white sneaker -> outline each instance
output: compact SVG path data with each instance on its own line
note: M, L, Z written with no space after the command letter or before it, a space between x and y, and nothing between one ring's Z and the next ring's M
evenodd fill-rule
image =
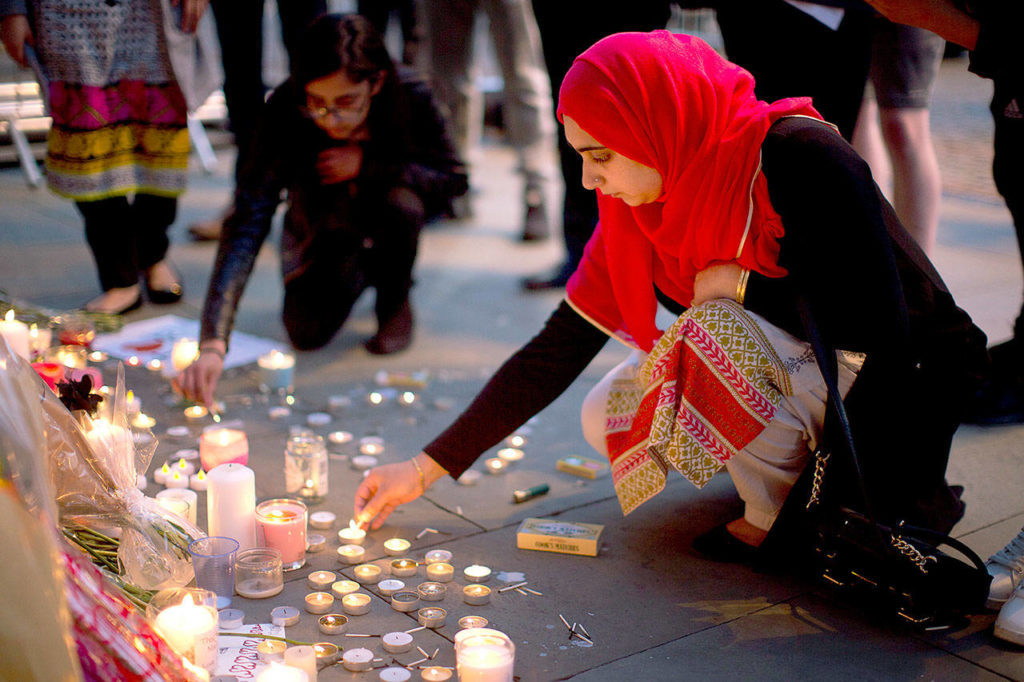
M1002 608L1013 595L1019 601L1024 602L1024 597L1014 594L1014 590L1024 582L1024 528L1001 550L990 557L986 563L989 574L993 577L988 598L986 602L986 608L996 610ZM1024 611L1020 616L1022 622L1020 627L1024 630Z
M1024 646L1024 586L1016 590L1002 608L994 624L994 632L995 636L1018 645Z

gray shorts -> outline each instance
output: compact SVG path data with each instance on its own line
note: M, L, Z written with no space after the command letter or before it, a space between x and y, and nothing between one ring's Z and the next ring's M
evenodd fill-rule
M935 81L944 50L945 40L938 35L922 29L881 20L876 23L870 77L879 107L892 109L905 108L928 108Z

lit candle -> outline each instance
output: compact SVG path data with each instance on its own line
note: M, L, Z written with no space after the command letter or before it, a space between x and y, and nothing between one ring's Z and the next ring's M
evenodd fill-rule
M191 421L197 421L207 416L209 412L205 406L201 405L194 405L184 409L185 418Z
M107 353L97 350L93 350L88 355L88 360L92 362L98 363L105 362L109 357Z
M259 659L265 663L279 662L283 660L284 653L287 648L287 643L275 640L261 640L257 646L257 651Z
M277 350L273 350L257 359L261 385L270 391L280 391L291 392L293 385L293 378L295 359L294 355Z
M374 564L363 564L356 566L353 570L356 581L364 585L375 584L381 579L382 569Z
M410 577L416 575L418 568L418 564L415 560L404 558L390 561L390 574L395 577Z
M457 670L459 679L465 682L513 682L514 647L507 638L484 634L479 634L466 637L459 642L456 649Z
M495 457L486 459L484 462L485 467L488 473L496 475L504 473L507 467L506 462L500 458Z
M49 327L41 329L34 322L30 327L28 332L30 352L35 355L45 355L49 349L52 341L52 332Z
M474 485L479 482L481 475L479 471L472 469L468 469L456 480L459 484L467 486Z
M246 434L240 430L221 427L215 427L204 430L200 437L199 449L202 468L208 472L219 465L227 463L248 464L248 444Z
M161 360L157 358L153 358L146 363L146 367L148 370L156 372L162 370L163 364Z
M439 666L429 666L420 668L421 680L428 682L448 682L452 679L453 673L451 669Z
M156 498L157 504L160 508L172 513L182 519L188 519L189 509L189 505L187 501L179 498L169 498L167 497L161 498L159 492ZM160 492L175 492L166 490Z
M377 466L379 460L376 456L368 455L356 455L349 460L352 468L358 471L365 471Z
M338 581L332 584L331 590L337 597L342 598L347 595L357 591L360 589L360 585L354 581L345 579Z
M333 431L328 434L328 439L330 443L337 445L347 445L353 441L354 437L352 433L345 431Z
M211 671L216 664L217 648L217 619L216 610L212 607L194 604L191 594L187 594L183 603L165 608L157 614L154 624L158 631L173 649L197 666Z
M317 678L317 659L315 649L311 646L302 645L289 647L284 653L284 661L285 665L303 671L307 676L309 682L316 682Z
M318 529L328 529L332 527L336 520L336 516L334 513L327 511L318 511L311 514L309 518L309 524L311 528Z
M429 579L436 582L444 583L451 582L454 576L454 568L451 564L443 562L437 562L426 565L426 574Z
M307 577L307 583L310 588L317 590L325 590L337 580L337 575L330 571L321 570L310 573Z
M255 516L255 476L252 470L238 463L228 463L216 467L207 473L207 519L209 535L231 537L238 541L240 550L256 547Z
M135 416L131 423L134 428L139 429L151 429L156 424L156 420L152 417L141 412Z
M192 364L199 355L198 341L193 339L181 338L176 341L172 346L171 359L172 366L175 371L180 372Z
M508 464L516 463L522 460L524 456L524 452L520 449L511 447L499 449L497 454L500 459L505 461Z
M372 667L374 655L371 650L364 648L355 648L345 651L342 655L342 664L348 670L354 672L369 671Z
M512 448L521 448L527 443L527 439L523 434L515 433L506 438L505 441L506 445Z
M348 544L340 546L337 550L339 561L352 565L362 563L365 557L365 550L362 546L354 544Z
M189 485L189 476L183 476L180 472L172 470L170 475L165 478L164 485L169 489L187 489Z
M401 405L406 406L411 406L416 402L417 398L416 394L411 391L404 391L399 395L398 400Z
M317 591L306 595L304 599L305 603L305 608L307 612L315 614L323 614L328 612L333 607L335 599L330 593Z
M342 598L343 609L347 615L363 615L370 612L371 597L366 594L357 592L346 595Z
M428 565L435 563L450 563L453 557L453 555L451 551L443 549L435 549L427 552L425 556L425 561Z
M398 591L391 595L391 605L394 610L401 612L410 612L416 610L420 604L420 598L418 592L410 591Z
M381 392L375 391L371 391L367 396L367 402L371 405L377 406L383 404L386 400L385 396Z
M443 627L446 619L447 613L445 609L438 607L426 607L420 609L417 614L417 618L420 625L433 629Z
M199 492L207 491L207 474L202 470L201 470L189 477L189 487L193 490Z
M441 601L445 598L447 591L446 585L439 582L424 582L417 586L417 592L420 599L424 601Z
M177 505L184 504L185 513L175 512L187 519L195 526L197 519L198 498L194 491L183 488L170 488L159 492L155 496L158 502L162 504L169 503ZM172 507L166 507L174 511Z
M463 589L463 599L466 604L473 605L484 605L490 602L491 594L491 589L485 585L477 584L468 584Z
M377 588L383 596L389 597L396 592L405 589L405 584L403 581L395 579L386 579L381 581L377 584Z
M183 458L179 458L172 466L172 471L179 473L184 476L188 477L195 473L195 465Z
M458 624L461 629L473 629L486 628L488 624L488 620L482 616L472 615L466 616L459 619Z
M4 319L0 321L0 336L4 337L13 352L28 361L31 355L29 329L25 323L19 321L14 318L14 308L8 310Z
M351 519L348 528L343 528L338 531L338 537L342 543L355 545L362 545L366 536L366 531L358 527L354 519Z
M164 484L166 480L172 473L170 463L166 462L154 472L153 477L154 481L159 484Z
M139 398L135 396L132 390L127 390L125 397L125 406L128 417L133 417L141 412L141 402Z
M285 665L278 661L271 661L268 666L261 671L256 679L256 682L311 682L307 674L302 670ZM283 658L283 649L281 653Z
M376 456L382 454L384 450L384 442L383 438L376 436L365 436L359 440L359 450L362 455L371 455Z
M382 638L382 647L386 652L394 654L404 653L412 649L413 639L412 635L402 631L385 633Z
M318 669L324 667L335 664L340 656L340 650L338 646L332 643L326 642L319 642L312 645L316 655L316 662Z
M384 542L384 548L387 555L392 556L401 556L407 553L411 546L410 541L402 538L392 538Z
M32 366L49 387L52 391L57 391L57 383L61 382L65 380L65 367L59 363L47 362L33 362Z
M492 573L491 569L485 566L475 564L464 568L463 575L467 581L475 583L482 583L490 580Z
M261 545L277 549L281 554L284 571L297 569L305 564L307 512L307 508L301 501L288 499L272 499L260 503L255 509L257 536Z
M318 618L318 627L321 633L329 635L334 635L343 633L347 626L349 620L347 616L340 614L328 614Z
M273 406L268 409L268 417L273 420L278 420L286 418L291 415L291 409L286 406Z

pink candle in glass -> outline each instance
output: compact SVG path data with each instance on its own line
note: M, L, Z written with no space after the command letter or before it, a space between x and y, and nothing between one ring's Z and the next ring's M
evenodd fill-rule
M240 430L227 428L214 428L205 430L200 437L199 450L203 470L208 471L221 464L230 463L236 463L246 465L248 461L248 446L246 434Z
M282 555L283 570L293 570L305 565L307 508L301 501L288 499L273 499L262 502L256 506L257 537L259 543L263 546L277 549Z

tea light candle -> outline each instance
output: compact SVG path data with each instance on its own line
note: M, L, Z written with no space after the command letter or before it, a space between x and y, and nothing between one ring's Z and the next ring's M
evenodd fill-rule
M199 470L198 472L189 477L189 487L193 490L199 492L203 492L207 490L207 475L203 470Z
M422 582L417 588L417 592L421 600L426 601L442 601L446 595L447 589L444 584L437 582Z
M128 417L133 417L141 412L141 400L136 396L132 390L128 390L125 395L125 406Z
M330 414L321 412L315 412L308 415L306 420L308 425L316 427L325 426L331 422L332 418Z
M369 671L372 667L374 655L371 650L364 648L355 648L345 651L342 655L342 665L348 670L354 672Z
M439 666L429 666L420 669L421 679L426 682L451 682L454 673L451 669Z
M484 628L488 626L488 620L482 616L472 615L466 616L459 619L458 624L460 628L464 630L467 629Z
M389 597L396 592L405 589L405 584L403 581L395 579L386 579L381 581L377 584L377 588L383 596Z
M336 520L336 516L334 513L327 511L318 511L311 514L309 518L309 527L317 529L328 529L332 527Z
M352 402L351 398L346 395L336 394L328 397L328 407L332 410L340 410L351 406Z
M366 531L358 527L358 526L353 518L347 528L343 528L338 531L339 540L343 543L353 545L362 545L366 536Z
M376 391L372 391L367 395L366 399L369 404L374 406L378 406L383 404L386 400L385 396L380 392Z
M172 345L171 359L171 363L175 371L180 372L192 364L199 355L198 341L186 338L180 338Z
M402 631L385 633L382 637L382 647L386 652L394 654L404 653L412 649L413 639L412 635Z
M366 436L361 438L359 444L359 450L361 454L376 456L381 454L384 452L385 446L383 438L375 436Z
M333 607L335 600L332 594L326 592L318 591L306 595L304 599L305 603L305 608L307 612L315 614L322 614L327 612Z
M31 353L38 354L45 354L51 346L52 340L52 331L49 327L41 329L34 322L30 327L28 332L29 344ZM92 359L91 353L89 358Z
M381 670L379 674L379 680L382 682L407 682L412 679L412 671L406 668L395 666L391 666Z
M491 569L485 566L475 564L465 568L463 572L464 577L467 581L475 583L481 583L489 581L492 575Z
M362 546L354 544L348 544L338 547L337 552L339 561L343 563L352 565L362 563L365 557L365 550Z
M499 458L509 464L515 463L521 461L524 456L524 452L520 449L511 447L499 449L497 453Z
M227 630L234 630L243 626L245 617L244 612L238 609L224 609L218 612L218 624L220 629Z
M356 581L363 585L376 584L380 580L382 572L381 568L373 564L362 564L357 566L353 569Z
M293 646L286 649L284 653L284 665L301 670L307 675L309 682L316 682L317 678L317 657L314 647L301 645L303 646Z
M307 577L307 583L310 588L321 591L326 589L337 580L337 575L330 571L321 570L310 573Z
M256 678L256 682L310 682L308 675L304 671L283 664L283 655L281 661L269 661L267 666L260 672Z
M152 417L141 412L135 416L131 423L134 428L139 429L150 429L156 424L156 420Z
M292 388L295 360L295 355L277 350L273 350L257 359L259 369L260 383L271 391L288 391Z
M411 546L410 541L402 538L392 538L384 542L384 548L387 555L392 556L401 556L407 553Z
M189 427L182 425L176 425L167 428L166 433L169 438L184 438L190 436L190 431ZM198 456L198 450L195 450L197 458Z
M342 601L343 609L347 615L363 615L369 613L371 604L371 597L363 593L356 592L343 596Z
M454 576L454 568L451 564L443 562L437 562L426 565L426 574L429 579L436 582L443 583L451 582Z
M173 649L198 667L212 669L217 657L217 618L215 608L194 604L191 595L187 595L183 603L165 608L157 614L154 623L156 629Z
M453 555L451 551L443 549L436 549L428 551L425 555L425 561L428 565L436 563L450 563L453 557Z
M286 406L273 406L268 409L268 417L272 420L278 420L288 418L291 414L291 409Z
M307 534L307 552L312 553L322 551L326 546L326 537L320 534Z
M316 655L316 663L318 668L333 665L340 657L340 650L338 646L329 642L319 642L312 645Z
M377 457L370 455L355 455L350 460L350 464L352 468L358 471L365 471L376 467L379 461Z
M335 613L321 616L318 620L318 627L321 633L329 635L342 634L345 630L349 621L348 617L344 615Z
M492 591L489 587L479 584L470 584L463 587L463 601L470 605L483 605L489 603Z
M411 391L405 391L398 395L398 401L401 405L406 406L411 406L416 402L417 398L416 394Z
M360 589L360 585L354 581L345 579L347 580L341 580L333 583L331 588L333 593L340 598L357 591Z
M496 457L492 458L489 458L484 461L484 465L488 473L495 475L504 473L507 467L506 462L500 458Z
M394 610L401 612L410 612L418 609L421 601L418 592L408 591L398 591L391 595L391 605Z
M333 444L338 445L347 445L353 441L354 437L352 433L345 431L333 431L328 434L328 441Z
M283 661L284 655L287 645L285 642L274 640L261 640L257 646L257 653L260 661L267 663L275 661Z
M153 476L154 481L159 484L164 484L166 480L171 474L170 463L165 462L161 467L154 471Z
M100 363L104 362L109 359L109 355L105 352L97 350L94 350L89 353L88 357L89 361L96 363ZM52 331L49 339L52 341ZM49 343L46 345L49 346Z
M523 435L519 433L514 433L506 438L505 442L508 447L521 449L527 442L527 438Z
M207 416L209 412L208 408L202 405L194 405L184 409L184 416L190 421L197 421Z
M418 564L415 560L404 558L390 561L390 574L395 577L410 577L416 575L418 568Z
M171 467L172 471L179 473L186 477L188 477L195 473L196 469L194 464L184 458L180 458Z
M227 463L248 464L248 444L246 434L240 430L228 428L219 427L205 430L200 436L199 449L202 468L208 472L219 465Z
M165 478L164 483L165 487L171 489L187 489L189 486L189 477L180 473L177 471L172 470L171 474Z
M417 619L419 624L432 629L436 629L444 626L447 614L444 608L437 607L426 607L419 610L417 614Z
M457 480L458 483L462 485L469 486L477 484L481 477L480 472L474 469L469 469L464 472Z
M14 308L8 310L3 320L0 320L0 336L4 337L15 354L19 355L26 360L30 360L30 338L28 326L24 323L19 321L14 318Z
M307 509L303 503L297 500L285 499L272 499L260 503L255 510L258 537L262 540L261 545L279 550L282 558L283 571L293 570L305 565Z

